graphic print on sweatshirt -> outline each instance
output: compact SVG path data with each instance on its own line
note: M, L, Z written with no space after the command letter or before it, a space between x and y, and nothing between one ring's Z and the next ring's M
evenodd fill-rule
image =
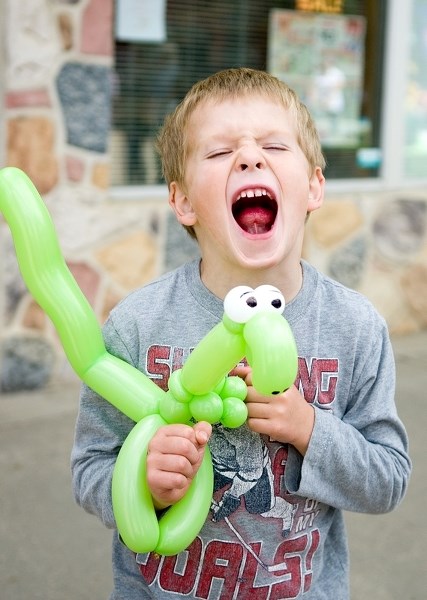
M187 550L175 557L163 557L154 554L138 555L137 560L142 574L147 583L170 593L170 597L191 597L209 600L250 599L254 598L267 600L295 598L309 591L313 576L313 559L321 543L320 530L316 523L328 508L314 500L293 496L285 488L285 474L288 451L287 445L272 441L253 432L245 425L237 429L228 429L219 424L214 426L213 434L209 443L214 469L214 493L210 513L203 529ZM307 400L326 410L332 409L338 378L338 363L337 359L300 358L298 375L295 384ZM183 364L184 350L162 346L152 346L147 355L147 372L162 388L167 389L167 381L171 372Z

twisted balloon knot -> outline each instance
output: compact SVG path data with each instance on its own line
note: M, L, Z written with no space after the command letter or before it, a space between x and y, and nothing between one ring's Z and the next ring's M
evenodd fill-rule
M246 383L240 377L234 376L223 377L214 389L203 394L191 394L182 383L182 369L178 369L172 373L169 379L169 390L160 401L159 410L161 416L168 423L187 423L193 419L197 421L206 421L212 424L220 421L225 427L234 428L241 426L247 420L247 408L245 402L247 391Z

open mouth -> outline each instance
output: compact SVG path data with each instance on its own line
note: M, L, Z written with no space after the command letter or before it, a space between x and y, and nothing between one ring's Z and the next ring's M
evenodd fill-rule
M247 233L253 235L263 234L269 232L273 227L277 214L277 203L271 192L264 188L250 188L242 191L234 202L232 208L232 213L235 220L241 229Z

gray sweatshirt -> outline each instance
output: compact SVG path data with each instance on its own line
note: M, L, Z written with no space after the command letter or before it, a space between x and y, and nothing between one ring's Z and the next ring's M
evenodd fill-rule
M234 430L215 425L209 445L212 454L215 484L211 510L200 533L188 549L176 556L136 555L125 547L115 531L113 542L114 587L110 600L198 598L208 600L302 598L306 600L346 600L349 596L349 559L342 510L379 514L393 510L404 496L411 468L405 430L397 414L394 400L395 380L394 358L385 323L366 298L324 276L303 261L303 286L296 298L286 306L284 315L293 330L298 349L299 369L295 384L315 410L315 425L307 453L304 458L292 447L251 432L246 425ZM190 351L223 316L223 303L201 283L198 260L165 275L127 297L112 312L103 330L107 349L146 374L166 390L170 373L182 365ZM111 497L111 479L118 452L134 423L87 387L83 386L72 457L73 486L76 500L85 510L98 516L108 528L115 528Z

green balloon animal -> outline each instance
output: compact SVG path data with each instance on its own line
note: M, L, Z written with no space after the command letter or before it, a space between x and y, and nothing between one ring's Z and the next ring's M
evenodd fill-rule
M31 180L20 169L8 167L0 170L0 208L12 232L19 266L24 280L31 294L53 322L71 366L82 381L136 423L120 450L113 473L112 490L113 509L118 530L125 544L135 553L155 552L162 555L175 555L189 546L201 529L210 510L213 491L213 471L210 453L207 447L202 464L185 496L161 515L158 520L146 480L146 455L149 442L157 429L169 423L189 423L202 420L232 428L241 426L247 419L246 384L239 378L227 375L245 356L252 369L253 386L264 395L279 393L291 386L297 375L297 351L291 329L282 315L285 304L282 294L274 287L266 285L253 289L246 286L235 287L225 297L223 319L199 343L180 370L174 372L169 379L169 389L166 393L144 374L108 352L104 343L101 328L93 311L69 270L61 253L53 224L47 209Z

